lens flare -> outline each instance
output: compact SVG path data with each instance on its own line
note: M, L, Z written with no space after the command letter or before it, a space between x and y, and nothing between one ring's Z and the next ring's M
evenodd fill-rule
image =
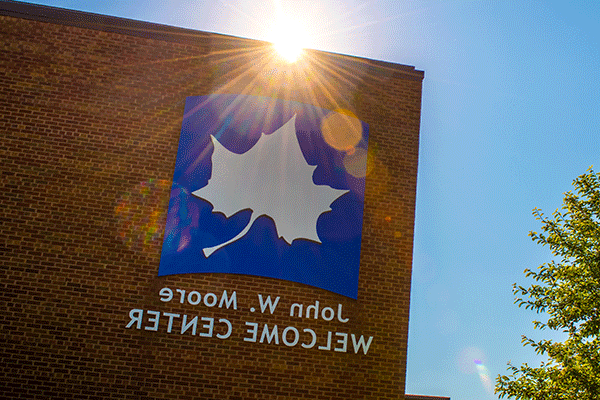
M483 351L475 347L469 347L462 350L458 359L459 367L462 372L469 374L477 373L481 381L484 388L488 393L493 394L494 386L487 367L485 365L485 355Z
M359 119L351 111L343 109L337 109L335 112L331 113L324 118L321 124L322 134L325 141L336 150L345 151L352 155L356 147L363 137L362 125Z
M487 368L483 363L481 360L476 359L473 361L476 366L476 369L482 383L484 387L489 393L493 393L493 384L489 374L489 372Z
M166 209L167 209L169 182L165 180L159 180L151 179L137 185L120 197L115 208L115 214L118 220L118 236L129 248L145 250L154 245L159 243L158 240L164 230L165 216Z
M477 372L476 367L474 360L485 360L485 356L482 350L478 348L474 347L469 347L462 350L459 355L458 360L458 365L460 370L464 373L468 374L472 374Z
M344 167L348 173L357 178L363 178L371 172L373 168L373 159L369 163L368 152L364 148L360 147L355 147L353 152L347 152L344 157L343 160Z
M170 223L165 228L165 235L164 246L179 252L183 251L190 243L192 235L192 231L198 227L199 211L198 206L195 201L190 200L192 197L188 191L178 185L174 185L171 191L171 203L169 213L169 219Z

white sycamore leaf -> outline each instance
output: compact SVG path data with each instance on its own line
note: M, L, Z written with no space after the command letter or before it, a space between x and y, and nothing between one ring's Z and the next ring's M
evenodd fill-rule
M302 238L321 243L316 230L317 219L323 212L330 211L332 202L349 191L336 189L323 185L314 185L312 177L315 167L306 163L296 136L295 116L269 136L262 133L257 143L249 150L242 154L233 153L220 144L216 138L211 135L214 150L212 156L212 174L206 186L191 193L213 204L213 212L221 212L228 218L241 210L250 209L252 214L249 222L243 230L233 238L219 245L203 249L205 256L210 256L214 251L239 239L245 235L258 217L265 215L271 217L274 221L278 236L290 244L293 240Z

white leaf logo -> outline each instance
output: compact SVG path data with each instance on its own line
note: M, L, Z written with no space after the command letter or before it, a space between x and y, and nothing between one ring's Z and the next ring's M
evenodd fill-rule
M211 136L214 147L212 158L212 174L207 185L191 193L213 204L213 212L221 212L228 218L239 211L247 209L253 210L250 221L242 231L233 238L219 245L202 249L207 258L215 251L243 237L258 217L265 215L272 218L276 226L278 237L282 238L290 245L293 240L302 238L321 243L316 230L317 219L323 213L331 210L330 205L338 198L349 191L336 189L323 185L317 185L313 183L312 175L316 167L306 163L296 136L294 115L289 121L270 135L262 134L257 143L249 150L242 154L233 153L220 144L217 139Z

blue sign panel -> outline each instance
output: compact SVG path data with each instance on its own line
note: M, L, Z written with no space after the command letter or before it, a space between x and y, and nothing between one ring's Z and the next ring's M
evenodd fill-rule
M301 103L255 96L218 94L207 96L188 97L186 101L158 276L188 273L228 273L252 275L287 280L314 286L353 298L357 298L367 155L368 127L347 110L332 111Z

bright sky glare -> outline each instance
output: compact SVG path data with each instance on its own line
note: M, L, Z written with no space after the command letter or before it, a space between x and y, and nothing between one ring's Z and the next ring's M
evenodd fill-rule
M535 267L551 258L548 250L533 244L526 234L540 226L530 213L535 206L549 213L560 207L564 191L570 190L572 180L593 165L600 171L600 35L597 26L600 16L599 1L524 0L512 2L477 0L391 0L207 1L187 0L157 1L40 0L36 3L270 41L282 14L294 21L281 24L304 40L300 46L411 65L425 72L423 99L407 376L407 393L449 396L454 400L495 399L492 388L496 375L506 373L506 362L538 364L541 358L520 344L521 335L555 338L550 332L534 332L531 322L537 316L514 306L511 287L514 282L526 284L522 269Z

